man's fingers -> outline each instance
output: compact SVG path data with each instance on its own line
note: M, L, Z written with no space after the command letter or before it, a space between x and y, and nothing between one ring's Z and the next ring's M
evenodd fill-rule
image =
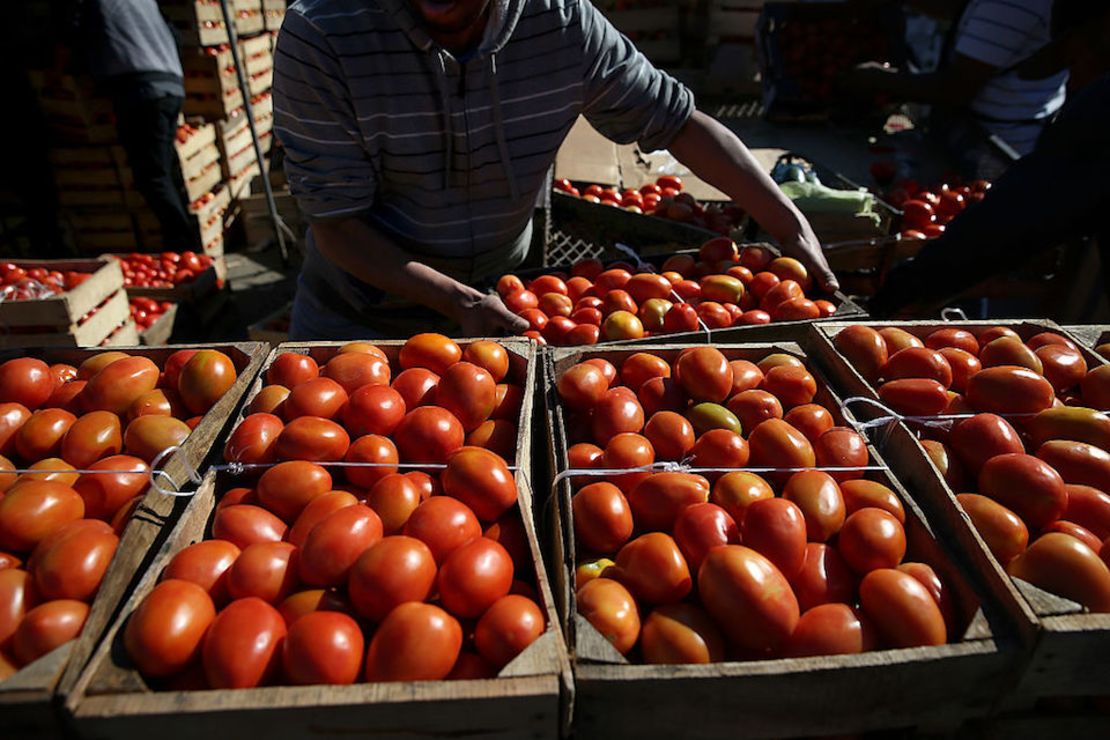
M528 321L519 316L510 313L506 320L506 324L513 334L519 334L528 329L530 325Z
M839 284L837 279L832 271L828 269L825 269L821 271L819 278L819 283L824 291L831 294L839 289Z

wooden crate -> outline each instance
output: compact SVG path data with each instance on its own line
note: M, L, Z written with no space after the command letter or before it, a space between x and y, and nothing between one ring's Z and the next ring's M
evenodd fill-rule
M161 11L175 29L182 45L187 47L212 46L228 43L229 37L218 0L160 0Z
M217 271L215 263L193 280L170 288L144 287L134 286L126 288L130 296L143 296L159 301L170 301L176 303L187 303L201 300L217 289Z
M248 36L259 33L265 29L260 0L231 0L231 8L233 13L236 33L240 36Z
M21 327L66 326L77 323L87 314L123 287L122 271L115 261L100 259L72 259L68 260L12 260L15 264L26 269L43 268L52 271L74 271L91 274L90 278L68 291L54 296L33 301L5 301L0 304L0 325L8 328Z
M28 76L37 98L39 107L43 114L53 138L60 142L72 144L112 144L117 138L112 105L107 98L99 94L89 78L64 75L56 79L39 70L30 70Z
M940 528L956 539L962 552L984 576L985 582L1013 615L1022 636L1031 643L1031 653L1016 690L1006 703L1020 708L1044 697L1094 696L1106 694L1110 679L1110 614L1088 614L1081 605L1042 590L1019 579L1011 579L990 552L950 488L925 453L912 429L901 421L871 436L886 439L884 450L893 467ZM876 391L837 350L831 341L848 323L833 323L812 327L808 349L843 394L879 399ZM1008 326L1024 340L1044 330L1063 334L1061 327L1048 320L987 320L974 322L863 322L872 327L896 326L922 338L938 328L962 328L976 335L991 326ZM1090 368L1107 363L1088 349L1080 347ZM875 418L882 412L860 406L856 411L858 417Z
M199 116L210 119L222 119L242 105L243 100L230 49L222 47L210 47L202 49L184 50L182 54L182 63L184 74L185 99L183 111L186 116Z
M105 211L76 211L68 212L65 217L78 250L86 253L121 252L134 250L138 243L135 223L131 213L124 211L103 210Z
M265 28L268 31L277 31L283 22L286 10L286 4L285 0L262 0L262 5ZM271 51L273 48L273 42L271 39Z
M105 339L98 346L102 348L123 347L132 347L140 345L140 338L137 326L132 319L129 317L121 324Z
M899 494L906 512L907 559L930 563L957 596L964 634L955 642L936 647L876 651L856 655L692 665L631 665L587 621L577 615L573 591L575 560L570 481L565 479L553 493L554 506L551 560L576 673L575 732L588 737L638 735L693 738L744 737L788 737L862 732L884 728L953 729L970 717L986 715L1010 683L1021 654L1007 646L1006 617L965 568L934 535L927 519L898 480L886 471L872 474ZM589 358L602 358L617 364L639 350L673 360L685 345L628 346L620 349L559 348L548 351L545 364L544 397L551 436L548 453L551 471L568 470L566 420L556 388L557 377L572 365ZM729 358L755 361L776 351L807 359L798 346L790 343L716 345ZM819 388L815 402L826 406L842 425L842 403L812 362L808 362ZM869 447L871 464L886 466L883 456Z
M48 325L33 327L21 327L17 330L0 333L0 348L57 346L64 347L94 347L104 345L129 319L129 310L126 292L120 288L99 305L91 314L67 325Z
M359 684L349 686L271 687L232 691L152 692L123 658L120 629L132 611L156 583L164 565L180 549L204 537L219 489L234 482L211 470L181 518L65 701L82 737L115 737L153 730L163 737L191 738L206 731L222 734L237 722L275 738L296 738L368 733L409 737L559 737L564 698L570 691L569 665L532 520L532 489L527 475L517 475L518 501L531 548L539 601L549 620L545 634L492 679L471 681ZM510 376L526 390L520 418L516 465L521 471L530 468L530 426L536 351L528 342L505 340L511 359ZM269 357L288 351L310 354L322 364L341 344L320 342L281 345ZM403 341L376 343L395 361ZM246 401L265 384L262 376L253 383Z
M6 738L61 736L61 718L54 700L56 691L72 684L115 616L119 606L135 584L135 576L155 553L153 546L187 500L164 495L151 488L147 489L137 511L124 530L118 547L90 609L85 625L79 637L41 658L0 683L0 709ZM235 363L239 376L232 388L208 411L177 452L168 458L163 468L173 484L166 482L163 486L188 485L188 471L200 466L239 404L240 400L257 373L268 351L264 344L246 342L207 346L225 352ZM30 350L0 350L0 360L21 356L36 356L48 363L65 363L77 365L102 350L46 348ZM185 346L159 348L129 347L128 353L147 357L161 365L172 353ZM132 345L138 342L131 323Z
M178 307L176 303L146 329L139 333L140 343L144 346L161 346L167 344L173 332Z
M1090 348L1095 349L1110 342L1110 325L1071 325L1063 328L1077 343Z
M189 205L189 213L199 244L205 245L222 239L225 226L225 218L230 205L230 190L222 183ZM146 250L162 249L163 241L161 225L154 213L145 209L135 213L136 229L140 242Z

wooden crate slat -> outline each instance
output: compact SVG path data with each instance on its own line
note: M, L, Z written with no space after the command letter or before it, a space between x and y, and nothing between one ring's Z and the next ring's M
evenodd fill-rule
M114 261L99 259L75 259L71 260L13 260L14 263L26 269L40 267L48 270L88 272L92 275L81 284L62 294L34 301L6 301L0 304L0 325L8 327L29 326L51 326L66 327L77 323L86 314L123 287L122 271Z
M61 346L70 347L95 347L102 343L129 318L129 311L126 292L121 288L108 298L107 302L86 319L67 326L59 326L49 331L5 332L0 333L0 348Z

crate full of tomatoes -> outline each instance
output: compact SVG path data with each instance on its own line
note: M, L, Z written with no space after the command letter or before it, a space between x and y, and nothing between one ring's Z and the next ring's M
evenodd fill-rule
M741 717L746 737L778 737L958 723L987 709L1003 688L1002 677L1014 659L996 636L997 623L972 578L934 537L923 515L878 454L844 418L841 403L795 344L715 346L649 345L616 349L557 349L547 355L546 396L558 473L555 551L576 671L576 728L593 737L637 728L649 733L718 738L730 733Z
M555 346L605 344L620 342L691 340L695 335L736 337L768 336L765 325L776 322L775 335L782 337L801 330L807 322L838 316L862 315L862 310L841 293L820 297L805 266L796 259L781 256L774 247L764 244L736 245L729 237L718 237L703 243L699 249L639 260L636 265L624 260L607 265L595 258L580 260L566 272L545 272L527 279L511 274L500 277L495 288L508 308L530 322L524 335L540 343Z
M528 478L534 349L528 342L477 340L460 345L442 335L422 334L404 342L284 345L275 350L237 425L224 443L225 468L211 471L92 662L70 702L82 731L109 735L158 726L160 734L185 737L235 721L282 736L376 732L388 726L393 734L431 736L476 731L491 735L557 737L560 721L560 696L568 666L534 529Z
M141 296L129 298L131 317L139 331L139 337L140 343L146 346L159 346L167 344L172 334L177 312L177 304L169 301L158 302L153 299Z
M1049 321L941 323L833 324L816 332L814 346L847 393L874 398L887 408L873 408L869 414L889 420L880 425L895 468L913 478L918 499L961 541L991 579L1034 648L1016 695L1020 702L1048 696L1104 695L1110 642L1110 429L1110 367L1096 354L1075 344Z
M202 461L264 358L261 345L246 343L203 349L131 349L126 352L71 349L49 349L0 354L0 500L0 702L11 731L48 728L52 715L51 698L71 660L81 667L118 606L161 528L162 519L173 510L173 499L151 489L152 465L166 472L162 487L187 484L186 470Z
M159 254L135 253L108 256L119 262L129 295L146 297L159 301L184 302L197 300L223 287L223 280L218 276L214 258L206 254L189 251L179 253L167 251Z

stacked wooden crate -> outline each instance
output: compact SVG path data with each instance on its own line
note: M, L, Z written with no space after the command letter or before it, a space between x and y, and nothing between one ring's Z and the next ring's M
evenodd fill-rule
M162 13L175 29L182 45L188 47L209 47L229 43L229 37L219 0L160 0Z
M287 4L285 0L262 0L262 7L265 29L268 31L276 32L280 27L284 19Z
M195 116L210 120L218 120L243 106L243 97L235 70L233 57L227 44L217 46L201 48L182 49L182 62L186 95L183 110L186 116Z
M39 105L54 140L70 144L110 144L116 141L115 119L111 102L95 90L91 80L67 75L55 77L39 71L30 71L29 78L38 99Z

